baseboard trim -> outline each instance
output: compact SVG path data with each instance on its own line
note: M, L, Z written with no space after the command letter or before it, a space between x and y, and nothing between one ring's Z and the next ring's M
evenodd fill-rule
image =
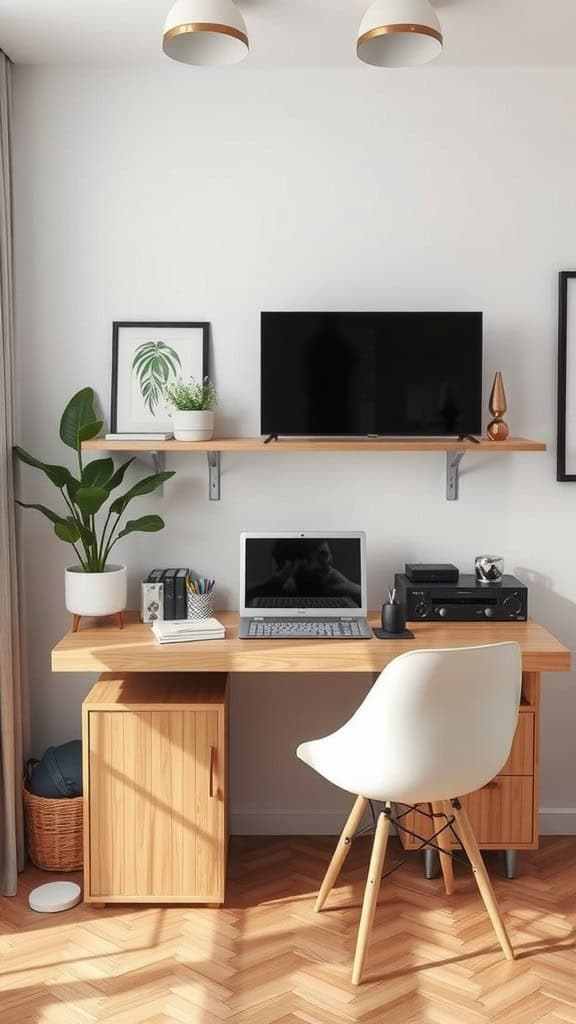
M576 808L542 808L540 811L540 834L544 836L547 835L576 835Z
M295 835L333 836L339 834L350 810L343 809L342 811L259 810L233 811L230 817L230 830L232 835L252 835L256 836ZM540 835L576 835L576 808L543 808L540 812Z

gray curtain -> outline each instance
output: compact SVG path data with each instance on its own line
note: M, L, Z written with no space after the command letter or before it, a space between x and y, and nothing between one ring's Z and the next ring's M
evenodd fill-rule
M11 63L0 50L0 895L15 895L17 886L17 873L24 864L24 844L21 789L23 768L24 726L26 704L21 655L18 604L18 567L17 563L12 448L14 441L15 409L14 293L13 268L11 149Z

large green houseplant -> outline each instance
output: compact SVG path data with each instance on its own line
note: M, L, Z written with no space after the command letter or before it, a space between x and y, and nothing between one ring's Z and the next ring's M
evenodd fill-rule
M172 476L174 472L162 472L145 477L114 499L111 494L121 486L133 458L128 459L116 469L112 457L100 458L84 463L81 443L98 435L103 425L97 418L94 409L94 391L87 387L76 393L67 404L60 421L59 436L63 443L77 453L77 474L66 467L42 462L20 447L14 446L14 453L20 461L43 472L60 493L63 508L57 512L41 504L18 502L22 507L36 509L52 523L56 538L72 546L79 564L66 570L66 607L75 615L105 615L122 611L126 604L126 567L109 563L110 553L120 539L134 532L155 532L164 528L164 521L159 515L146 515L123 522L127 507L134 498L151 493Z

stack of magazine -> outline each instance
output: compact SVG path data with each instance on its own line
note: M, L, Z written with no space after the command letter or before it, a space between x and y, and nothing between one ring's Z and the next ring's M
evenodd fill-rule
M158 620L154 621L151 628L157 640L161 643L182 643L192 641L216 639L225 639L225 629L220 621L213 617L204 619L188 620L178 620L172 621Z

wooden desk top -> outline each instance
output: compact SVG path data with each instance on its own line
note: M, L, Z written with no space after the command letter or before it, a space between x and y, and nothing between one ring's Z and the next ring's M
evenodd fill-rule
M523 671L569 671L572 652L543 627L532 621L525 623L409 623L415 635L413 640L382 641L375 638L368 640L239 640L237 636L238 614L229 612L216 612L226 628L226 640L160 645L155 639L149 625L138 623L136 613L127 613L128 622L123 630L109 624L107 620L89 620L75 633L68 633L52 651L52 670L66 672L302 672L379 672L400 653L422 648L460 647L509 640L516 640L521 646ZM373 612L368 616L372 625L379 625L379 613Z

